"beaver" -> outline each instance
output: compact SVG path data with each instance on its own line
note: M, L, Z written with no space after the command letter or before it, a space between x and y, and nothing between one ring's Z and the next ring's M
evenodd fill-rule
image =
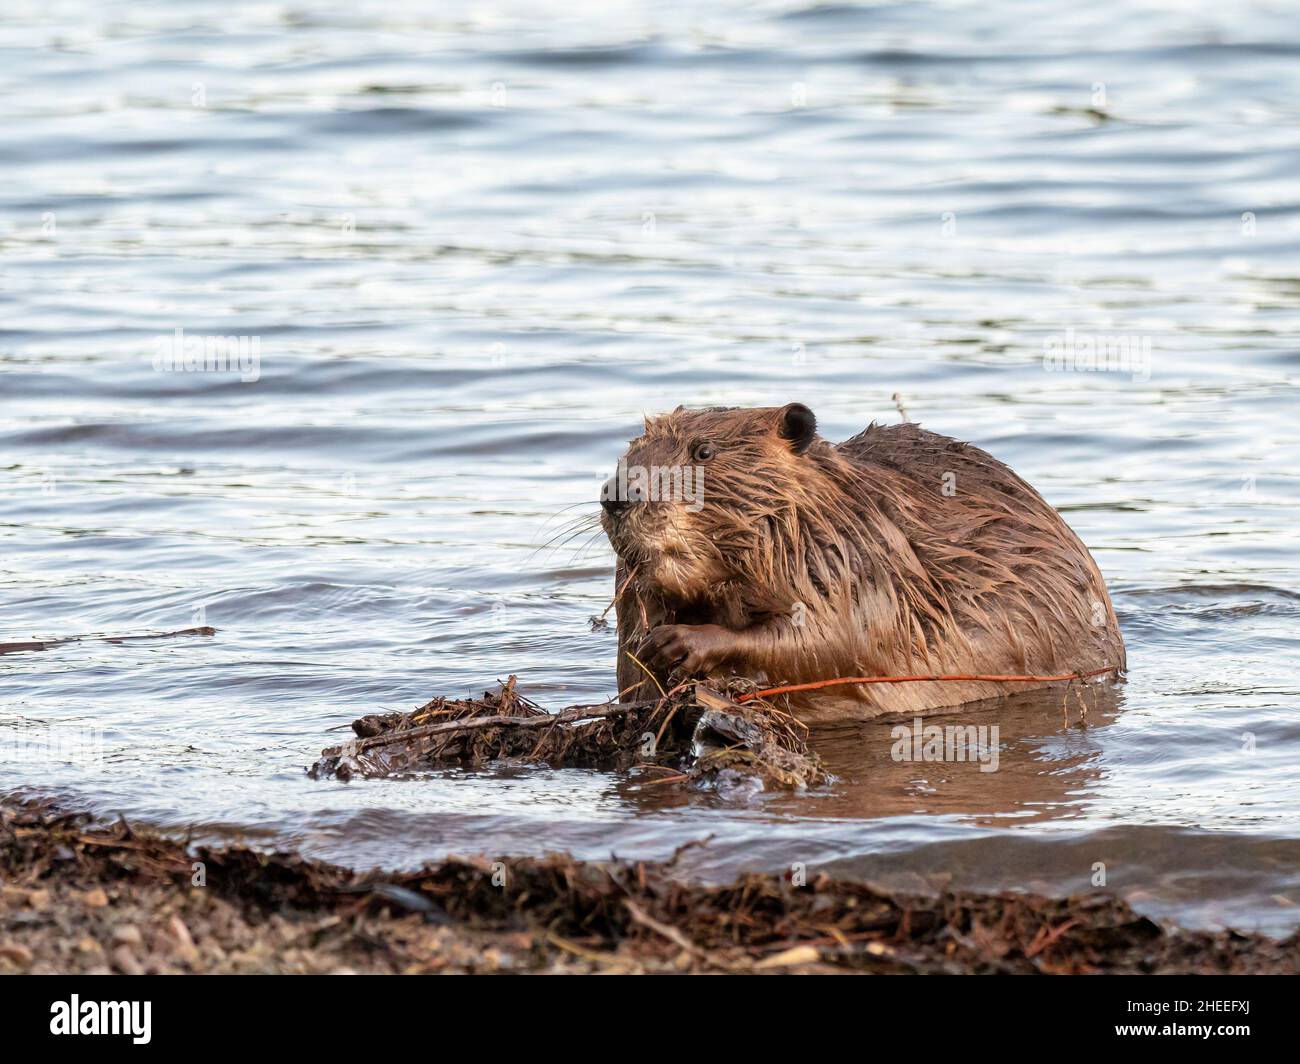
M647 421L601 491L601 524L617 556L618 682L622 701L646 698L660 685L692 677L720 680L741 675L769 687L856 676L978 674L1051 676L1125 669L1125 647L1104 581L1090 553L1054 508L1012 470L978 447L922 429L918 424L872 425L839 445L820 438L814 413L802 403L775 408L680 408ZM1051 683L970 681L831 686L789 695L791 711L804 722L922 712Z

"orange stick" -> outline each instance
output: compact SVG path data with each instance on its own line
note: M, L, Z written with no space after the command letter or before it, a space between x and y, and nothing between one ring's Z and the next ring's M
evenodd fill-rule
M756 698L819 689L836 685L923 682L981 681L990 682L1046 682L1082 679L1118 671L1118 667L1106 667L1086 672L1077 672L1055 675L1016 675L982 674L926 675L836 678L800 684L790 685L752 692L739 696L734 700L742 703Z

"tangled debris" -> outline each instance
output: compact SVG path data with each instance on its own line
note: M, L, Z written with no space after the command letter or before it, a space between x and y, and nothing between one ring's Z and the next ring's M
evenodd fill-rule
M409 873L357 872L293 855L263 853L243 848L197 849L126 826L97 827L85 816L62 813L46 805L4 805L0 813L0 972L434 972L439 971L576 972L1147 973L1300 973L1300 934L1281 942L1251 934L1166 931L1110 895L1092 894L1063 899L946 891L931 897L889 893L818 873L801 886L782 876L754 873L714 887L682 880L672 861L589 863L562 856L499 861L450 859Z
M326 748L308 773L314 778L378 777L419 770L510 761L612 770L669 769L657 782L683 781L720 787L750 784L771 788L800 788L817 785L828 778L818 758L808 750L805 726L759 698L743 704L701 683L684 684L656 700L572 706L552 715L519 692L513 675L496 692L486 691L482 699L435 699L412 712L364 716L351 724L357 737L344 745Z

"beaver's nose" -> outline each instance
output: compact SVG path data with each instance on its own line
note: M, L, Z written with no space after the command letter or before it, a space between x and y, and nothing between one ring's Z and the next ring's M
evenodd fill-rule
M623 497L624 493L619 491L618 477L612 477L602 485L601 498L601 504L604 511L612 518L616 518L632 505L629 499Z

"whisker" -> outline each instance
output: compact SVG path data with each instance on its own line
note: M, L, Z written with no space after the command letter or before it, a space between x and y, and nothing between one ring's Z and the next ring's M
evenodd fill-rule
M600 546L604 540L604 536L603 529L594 534L580 547L575 550L573 561L578 561L585 560L586 552L590 551L593 547ZM608 547L607 543L603 544Z
M598 515L580 515L567 520L539 546L543 548L563 536L575 531L581 531L593 527L599 520ZM546 528L545 523L539 527L539 531Z
M595 537L603 534L603 530L598 526L598 519L590 516L583 516L568 523L531 552L526 559L528 563L532 563L543 551L560 549L576 538L588 533Z
M543 528L563 515L579 507L591 507L598 504L590 500L584 500L561 507L546 517L541 526Z

